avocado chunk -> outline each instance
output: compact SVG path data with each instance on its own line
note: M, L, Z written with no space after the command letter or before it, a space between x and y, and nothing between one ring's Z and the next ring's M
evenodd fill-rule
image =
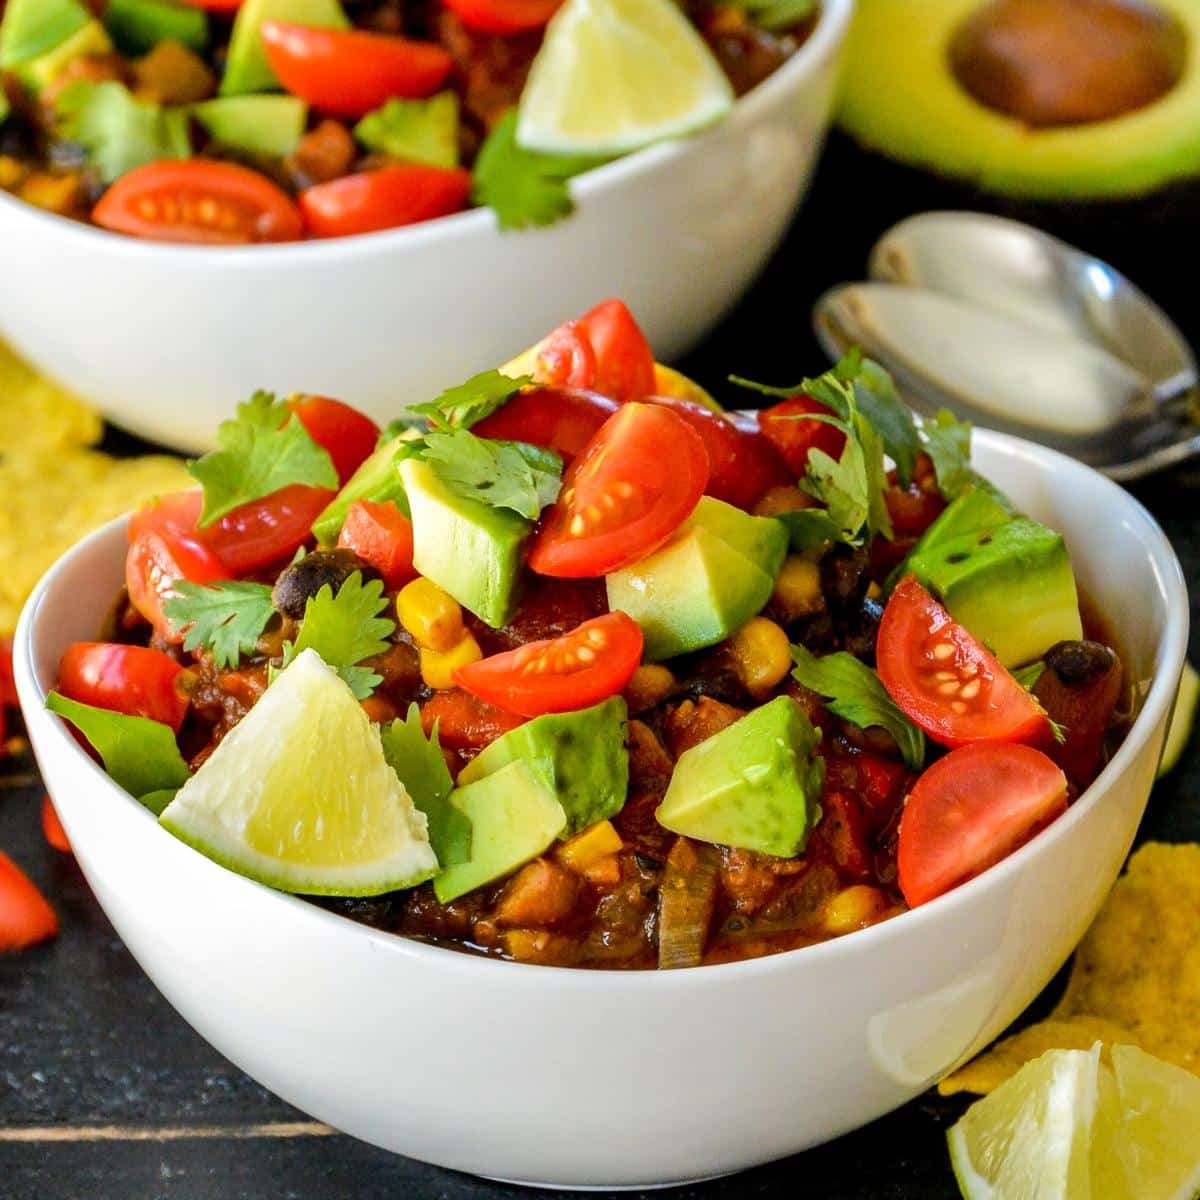
M102 55L111 52L113 47L106 31L99 21L91 20L53 49L35 59L25 62L14 68L14 73L25 87L37 94L59 77L67 66L77 58L87 55Z
M1010 521L1016 515L1009 509L1004 507L992 492L977 486L971 486L964 491L930 524L914 549L916 553L963 536L992 529Z
M821 736L792 698L780 696L685 752L679 758L665 796L656 813L659 824L673 832L706 842L751 850L780 857L793 857L802 852L819 814L819 802L824 775L824 760L813 754Z
M946 540L910 555L906 569L939 598L954 618L987 645L1005 667L1016 667L1039 659L1055 642L1080 640L1082 631L1076 586L1069 556L1062 536L1031 519L1019 517L998 526Z
M544 852L562 833L567 823L566 813L539 772L527 762L516 761L450 794L449 803L469 818L472 828L471 852L469 861L444 868L434 879L434 890L439 902L446 903L512 872Z
M10 70L43 57L69 40L93 20L90 11L78 0L10 0L5 7L0 25L0 68Z
M266 91L280 90L281 86L270 65L261 39L261 26L266 21L279 21L320 28L349 29L350 23L338 0L246 0L238 10L232 32L220 94L226 96Z
M331 546L335 544L350 508L357 500L367 500L380 503L394 501L406 516L411 514L398 468L401 461L415 451L414 443L420 436L414 431L406 431L380 445L359 467L313 524L312 532L322 546Z
M108 0L103 15L104 25L119 49L125 54L134 56L146 54L163 41L174 40L195 51L202 52L207 47L209 36L208 20L205 11L165 0Z
M644 656L647 661L658 661L716 644L732 634L765 606L773 590L774 578L709 530L695 526L683 531L658 552L605 578L610 609L624 611L638 623L644 635Z
M276 95L246 95L220 97L194 105L191 110L193 116L216 143L226 148L255 156L283 158L294 150L304 132L307 118L307 104L297 97Z
M581 710L540 716L508 732L488 746L460 772L458 783L465 786L492 774L513 762L524 762L538 773L563 807L568 821L564 836L569 836L618 813L625 803L628 787L628 753L626 747L627 705L621 697L613 697L597 705Z
M753 516L734 506L706 495L699 502L682 529L703 528L716 535L732 549L741 554L774 579L778 575L788 550L789 537L787 528L782 522L773 518Z
M502 627L512 616L522 562L522 547L532 528L532 522L511 511L457 495L443 482L430 464L417 458L408 458L400 463L399 469L413 524L415 570L433 581L478 618L494 628Z

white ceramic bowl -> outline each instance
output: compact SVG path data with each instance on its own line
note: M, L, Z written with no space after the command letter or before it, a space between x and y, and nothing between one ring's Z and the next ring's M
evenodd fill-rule
M20 353L100 407L115 423L187 451L207 448L217 424L254 390L311 391L342 397L382 421L530 345L563 320L614 294L629 303L661 358L670 361L696 342L732 306L772 253L802 196L829 125L838 63L854 0L823 0L823 16L809 41L780 70L739 102L728 119L696 138L652 147L579 178L573 189L579 210L569 219L544 230L500 233L490 210L478 210L395 231L325 242L248 248L194 248L142 242L50 216L0 192L0 334Z
M71 551L46 577L23 615L16 642L16 679L38 761L84 872L125 943L173 1005L214 1046L264 1085L312 1115L365 1140L416 1158L487 1176L568 1187L664 1184L733 1171L799 1151L869 1121L908 1100L999 1033L1049 981L1081 936L1122 867L1151 788L1185 652L1189 606L1179 565L1161 530L1135 500L1108 480L1062 456L1001 435L978 434L976 464L1030 512L1066 533L1081 582L1114 624L1143 703L1130 734L1097 781L1068 813L1007 860L943 898L885 924L816 946L754 961L671 972L606 973L494 962L376 932L225 871L161 830L151 815L110 781L41 705L67 643L94 636L122 579L123 522L114 523Z

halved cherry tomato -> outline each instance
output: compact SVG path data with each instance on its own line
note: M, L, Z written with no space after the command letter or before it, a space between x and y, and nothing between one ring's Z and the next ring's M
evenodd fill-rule
M263 21L260 36L272 69L286 90L323 111L343 117L360 117L395 98L424 98L439 90L454 63L450 55L437 44L358 30L335 30L275 21Z
M349 236L409 225L460 211L466 206L470 189L470 175L466 170L441 168L412 164L401 164L353 174L308 188L300 194L299 201L306 225L313 237L323 238Z
M795 477L787 468L770 442L756 430L749 432L729 418L690 401L672 397L646 396L646 402L667 407L685 420L702 437L709 460L709 476L706 494L746 510L750 509L772 487L794 483Z
M177 644L183 642L183 636L164 615L163 607L167 601L177 595L175 584L182 579L201 584L229 579L229 571L217 556L198 542L166 533L141 533L130 545L126 560L126 583L131 603L154 627L156 633L165 640Z
M899 886L910 908L927 902L1001 861L1065 811L1067 806L1067 781L1062 771L1043 753L1029 746L999 742L982 742L956 749L929 767L917 781L909 795L900 821L898 851Z
M617 402L596 392L562 387L532 387L516 394L501 408L474 426L472 432L481 437L525 442L553 450L568 463L578 456L604 423L618 408Z
M708 476L708 456L702 440L686 421L668 409L638 402L622 406L603 426L565 474L559 499L544 517L529 556L530 567L540 574L571 578L602 576L647 556L664 544L692 512L704 491Z
M306 395L292 398L287 403L290 410L298 417L313 440L330 454L341 484L345 483L355 471L373 452L379 439L380 429L369 417L341 401L323 396Z
M396 591L417 575L413 565L413 526L393 501L378 503L360 499L350 507L338 538L337 545L352 550L359 558L379 572L388 588Z
M304 225L296 205L276 184L258 172L233 163L195 159L153 162L134 169L111 185L91 213L96 225L136 237L161 241L226 245L292 241L301 237Z
M530 718L545 713L586 708L622 691L640 662L644 639L639 625L623 612L615 612L587 621L565 636L530 643L457 669L454 674L456 684L488 703Z
M70 843L49 795L44 795L41 810L41 824L44 836L48 844L54 849L63 853L71 853L72 849Z
M558 327L538 344L533 375L535 381L553 386L586 389L592 388L597 376L596 356L590 340L578 321L569 321Z
M509 35L544 27L564 0L443 0L444 6L453 12L467 28L477 33L501 35Z
M55 936L59 928L56 914L35 886L7 855L0 851L0 952L20 950Z
M765 437L774 445L795 476L802 476L806 473L810 449L819 449L839 460L847 439L842 431L825 421L803 419L810 414L833 416L831 409L802 393L758 413L759 426Z
M1047 715L1037 702L966 628L954 621L914 576L908 575L897 585L887 604L878 631L876 653L879 676L890 696L906 715L936 741L949 747L984 740L1014 742L1035 740L1047 730Z
M439 734L440 744L445 748L459 752L476 753L504 734L524 723L525 718L484 702L468 692L457 688L435 692L421 709L422 727L427 735L431 734L436 724Z
M655 389L655 366L653 352L627 306L621 300L611 299L599 304L582 317L559 326L537 345L534 379L539 382L558 386L591 389L622 403L648 397Z
M61 659L59 671L59 689L69 698L78 702L133 716L145 717L168 725L177 732L181 726L188 708L188 699L176 688L176 680L183 667L168 655L147 647L110 643L77 642L69 646Z

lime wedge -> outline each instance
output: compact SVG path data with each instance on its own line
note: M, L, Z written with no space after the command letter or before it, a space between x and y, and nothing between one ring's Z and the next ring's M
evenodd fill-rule
M166 829L213 860L245 876L283 891L346 896L378 894L416 885L434 875L439 865L428 840L426 822L384 756L379 734L344 681L311 649L301 652L165 808L159 820Z
M1158 771L1158 779L1168 773L1177 765L1185 750L1191 736L1197 705L1200 698L1200 676L1190 662L1185 661L1172 717L1168 728L1168 732Z
M541 152L606 156L624 154L658 140L688 134L726 115L734 101L731 85L705 43L673 0L567 0L548 26L520 100L516 139L520 146Z

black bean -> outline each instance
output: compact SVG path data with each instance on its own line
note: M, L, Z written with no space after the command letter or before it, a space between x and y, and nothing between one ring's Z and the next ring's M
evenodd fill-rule
M364 571L364 563L349 549L316 550L286 567L277 579L272 595L273 604L280 613L295 620L303 619L307 601L327 584L336 592L354 571Z
M1085 640L1081 641L1063 641L1052 646L1045 656L1046 663L1066 685L1077 686L1090 682L1107 672L1115 662L1116 656L1113 650L1099 642Z

